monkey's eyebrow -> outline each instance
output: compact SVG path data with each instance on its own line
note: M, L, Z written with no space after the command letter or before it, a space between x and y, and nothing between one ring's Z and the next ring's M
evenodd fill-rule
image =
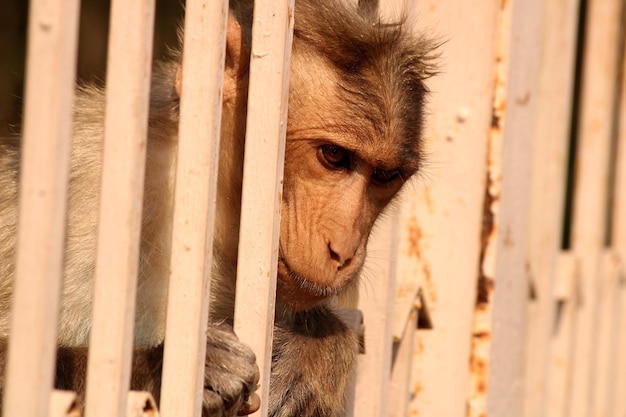
M332 141L336 138L339 140L347 135L356 138L371 137L371 134L354 123L322 123L324 124L297 128L289 128L287 131L287 135L294 135L297 137L304 135L311 137L329 137Z

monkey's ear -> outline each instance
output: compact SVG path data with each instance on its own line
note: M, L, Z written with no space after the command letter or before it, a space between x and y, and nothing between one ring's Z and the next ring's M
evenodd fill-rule
M224 83L224 93L227 94L229 85L236 85L241 76L247 73L249 62L249 49L244 40L241 27L235 18L229 15L227 27L225 66ZM176 73L175 80L175 87L177 95L180 97L182 81L182 63L179 62Z
M247 73L249 64L249 56L250 52L248 46L245 42L240 23L233 17L229 15L227 27L226 50L225 70L227 75L239 77Z

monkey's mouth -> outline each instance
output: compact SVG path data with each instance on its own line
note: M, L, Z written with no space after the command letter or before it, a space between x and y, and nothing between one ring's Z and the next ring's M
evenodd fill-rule
M322 286L308 280L292 270L284 258L279 258L279 274L280 274L281 265L290 279L290 280L298 284L301 289L315 296L320 297L330 297L336 294L340 289L333 286Z
M297 273L291 268L283 257L279 255L278 264L277 297L285 304L296 310L304 310L312 307L319 303L325 299L336 295L343 291L349 283L353 281L352 277L346 280L341 280L339 285L321 285L312 281Z

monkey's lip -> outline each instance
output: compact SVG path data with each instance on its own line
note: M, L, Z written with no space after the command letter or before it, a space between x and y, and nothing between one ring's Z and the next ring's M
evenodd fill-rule
M311 307L323 300L338 294L351 280L344 282L337 286L330 285L324 286L317 284L300 275L291 269L286 261L283 257L279 257L278 262L278 295L282 302L290 306L299 310Z

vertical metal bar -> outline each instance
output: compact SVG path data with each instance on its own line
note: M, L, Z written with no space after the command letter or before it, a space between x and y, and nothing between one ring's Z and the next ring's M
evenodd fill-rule
M491 322L491 341L488 376L487 415L492 416L504 415L521 417L523 413L524 364L525 356L524 344L519 342L525 337L528 295L527 261L528 257L529 211L531 195L532 140L528 140L536 134L539 67L541 55L543 4L541 0L513 2L511 20L509 24L508 53L502 58L507 62L506 101L495 104L507 109L501 139L501 158L491 158L492 163L499 159L501 166L495 170L500 176L492 179L490 187L500 188L499 205L494 216L497 223L494 269L495 283ZM493 126L493 133L497 132L499 126Z
M293 0L256 0L253 20L247 121L242 198L242 209L238 258L239 262L237 274L237 293L235 309L235 331L256 353L261 377L260 384L261 410L254 415L267 416L272 337L274 314L281 196L285 146L288 78L293 30Z
M390 380L388 396L388 417L406 417L408 414L408 406L411 390L410 383L411 369L414 353L414 343L416 338L418 314L417 310L413 310L409 316L404 333L395 346L396 346L392 370Z
M573 203L572 248L581 259L581 282L582 300L577 309L576 339L574 345L574 366L569 417L589 417L591 412L593 377L592 366L597 310L597 294L600 253L603 246L607 196L607 184L612 126L612 120L617 78L618 34L621 16L621 0L589 0L587 9L581 92L581 110L578 122L579 136L577 143L575 190Z
M526 351L524 417L536 417L549 407L546 402L549 375L553 368L549 364L550 346L554 324L557 299L553 296L557 260L561 242L563 206L565 199L566 169L569 141L574 79L579 0L547 0L544 5L541 65L537 106L536 133L533 142L533 162L531 174L531 190L529 244L529 283L530 289L525 347Z
M220 131L228 1L190 0L186 4L179 133L172 245L171 272L169 284L161 405L161 415L166 416L200 416L202 401L211 267Z
M432 95L429 106L437 111L428 115L424 136L427 140L425 147L436 161L445 161L445 169L438 163L424 169L425 176L436 178L436 186L425 187L421 190L422 200L433 202L418 207L416 227L420 230L421 253L425 268L430 272L432 280L424 278L424 293L436 331L418 333L417 347L422 352L415 357L413 386L419 388L411 405L411 412L432 416L460 416L466 413L469 376L470 337L476 290L476 272L479 268L480 242L479 238L485 192L485 165L487 157L487 144L492 118L492 105L499 2L471 3L467 2L426 0L414 3L420 28L436 27L439 34L463 34L463 36L450 36L440 49L441 56L445 57L444 66L464 62L472 62L461 71L444 71L432 80L430 88L437 93Z
M596 417L609 416L610 403L615 385L613 379L613 371L616 360L613 347L618 341L617 337L619 330L615 325L619 320L616 313L619 290L619 282L620 265L617 254L613 250L608 249L602 252L597 281L598 289L597 293L598 299L598 307L597 318L594 328L593 382L592 393L591 416ZM615 395L624 395L624 392L616 392Z
M626 415L626 389L626 43L622 45L621 82L618 121L618 140L616 164L616 173L613 198L614 204L614 215L612 227L613 247L617 252L621 262L621 273L619 279L618 307L616 311L618 318L617 324L618 334L615 349L617 357L614 366L615 377L614 386L615 393L611 406L609 417L618 417ZM622 31L626 31L626 25L622 23Z
M568 388L571 381L572 359L572 351L571 347L574 340L574 331L576 323L576 317L575 312L577 307L579 286L579 261L572 252L561 252L556 259L554 270L554 298L549 298L558 304L555 315L555 319L550 330L550 342L547 360L549 367L549 380L543 384L546 391L541 403L543 407L538 411L547 417L563 417L567 409L569 400L568 393Z
M485 197L483 205L483 216L481 236L481 248L478 281L478 293L474 315L470 364L471 369L467 417L483 416L487 414L487 404L489 377L491 369L491 352L493 333L494 306L497 282L496 266L500 250L499 239L502 228L500 214L504 161L503 149L505 145L503 138L503 129L508 119L507 108L511 32L513 9L513 2L503 2L499 11L495 66L494 93L492 108L492 121L487 150ZM516 415L515 410L511 410L512 416Z
M139 250L145 155L147 136L154 14L154 0L139 0L131 2L114 0L112 4L106 96L104 153L94 297L94 309L91 333L86 400L86 414L91 417L104 416L121 416L126 412L127 392L129 387Z
M73 97L77 45L79 2L74 0L60 2L47 0L33 0L30 5L28 50L25 96L23 142L21 165L19 223L14 295L8 357L7 384L4 394L3 415L32 417L47 415L53 382L59 299L63 269L63 256Z
M392 255L397 252L397 242L395 238L397 231L397 213L389 213L388 217L380 219L368 243L368 253L374 255L367 258L364 268L367 274L372 274L372 279L363 278L360 282L359 297L359 308L363 313L365 332L365 355L359 355L354 408L354 416L362 416L383 417L387 416L388 396L391 370L393 339L392 335L393 321L392 323L395 292L395 261Z

